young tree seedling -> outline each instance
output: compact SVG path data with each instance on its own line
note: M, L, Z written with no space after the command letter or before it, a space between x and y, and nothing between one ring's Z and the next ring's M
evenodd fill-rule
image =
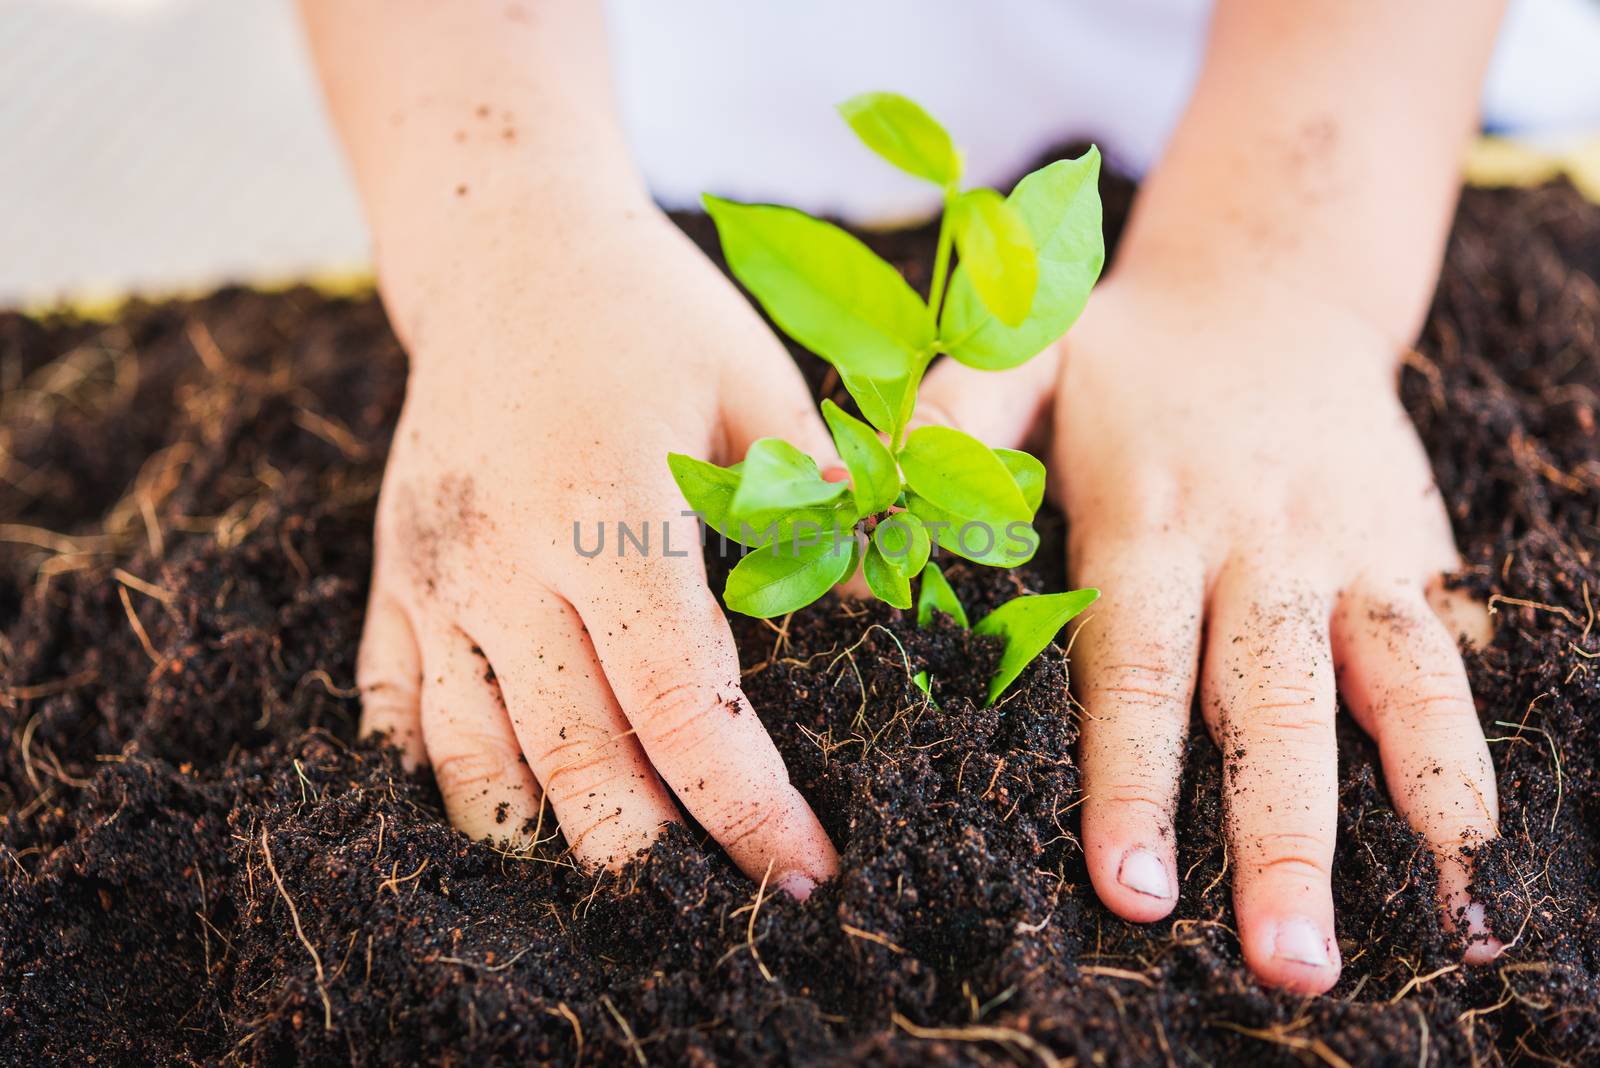
M1079 316L1103 264L1098 151L1053 163L1026 176L1006 198L990 188L961 189L962 159L946 130L913 101L894 93L867 93L840 104L839 112L868 147L902 171L940 187L943 197L932 282L923 300L897 271L844 229L789 208L704 197L732 273L783 331L833 365L865 421L824 399L821 410L851 481L827 482L812 457L776 437L755 441L741 463L725 468L681 454L669 454L670 470L692 508L718 535L751 549L731 571L723 596L728 609L767 619L808 605L860 568L874 595L899 609L912 608L912 582L920 577L919 624L934 607L966 622L959 602L930 558L934 547L980 564L1012 568L1029 560L1039 544L1031 522L1043 499L1046 473L1042 462L1025 452L991 448L952 427L924 426L908 431L918 388L931 362L941 353L982 371L1019 367L1060 338ZM1020 597L990 614L975 629L1007 639L1000 670L990 687L991 702L1052 639L1063 624L1098 595L1088 590L1061 595Z
M1000 662L989 684L988 703L992 705L1030 663L1051 643L1064 625L1092 604L1099 596L1099 590L1084 589L1048 595L1021 595L999 606L971 628L976 633L1001 638L1004 643ZM966 612L937 565L929 563L924 571L917 606L917 625L924 628L933 624L935 611L945 614L964 630L969 628ZM929 687L917 683L927 693Z

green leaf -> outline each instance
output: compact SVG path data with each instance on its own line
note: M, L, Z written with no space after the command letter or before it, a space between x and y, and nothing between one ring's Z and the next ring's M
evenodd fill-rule
M894 268L841 228L785 207L739 204L707 195L702 199L716 224L730 270L785 332L833 365L856 376L892 380L906 376L916 355L931 348L935 330L927 307Z
M984 306L1007 326L1016 327L1026 318L1032 305L1038 281L1038 258L1030 231L1019 211L992 189L978 188L963 192L951 202L952 222L960 262Z
M1046 470L1043 463L1029 453L1009 449L997 448L992 450L1009 471L1032 515L1037 512L1042 503L1046 481Z
M1003 568L1014 568L1031 560L1039 545L1039 536L1028 520L1017 520L998 526L984 519L964 516L938 507L915 493L908 493L906 500L907 509L924 523L933 543L948 552L976 563Z
M927 670L923 670L916 673L913 678L913 682L918 688L931 697L931 679Z
M824 399L821 404L822 413L831 431L835 444L851 475L858 516L866 516L886 511L897 501L901 488L899 471L892 455L872 427L845 412L830 400Z
M669 453L669 468L690 506L710 528L728 540L755 549L775 544L804 547L842 536L855 522L853 507L843 502L823 506L792 509L756 516L739 517L732 512L731 505L744 469L743 463L724 468L681 454Z
M1097 599L1100 591L1092 588L1049 595L1021 595L998 607L973 628L975 633L1002 637L1005 643L999 666L989 683L988 704L992 704L1020 674L1054 639L1063 626Z
M1029 313L1019 326L1009 326L987 309L965 264L958 264L947 293L940 328L941 348L960 362L979 369L998 370L1021 365L1059 339L1078 318L1104 263L1098 180L1101 160L1093 147L1080 159L1058 161L1025 177L1007 199L1026 223L1037 253L1038 280Z
M888 516L873 530L874 543L887 562L904 578L911 579L926 565L931 552L931 541L927 529L920 519L909 512L901 511Z
M961 161L949 135L923 108L905 96L888 92L870 92L855 96L838 105L838 110L863 142L881 157L905 172L944 187L952 187L960 179Z
M994 452L973 437L949 427L935 425L919 427L909 435L898 459L908 487L936 506L971 521L988 522L998 530L1010 522L1030 520L1032 512L1003 461Z
M761 438L751 445L746 455L738 488L729 507L729 515L739 519L760 517L766 514L829 504L843 496L848 488L844 483L824 481L816 463L811 457L780 438Z
M868 545L863 560L863 571L869 587L876 597L897 608L908 609L913 605L909 582L882 554L874 542Z
M730 572L724 594L725 603L730 610L761 618L770 618L788 614L814 602L845 577L853 556L852 543L830 542L796 550L786 546L758 549L744 556Z
M863 545L866 539L860 536L858 532L852 530L848 541L850 558L842 581L849 580L854 576L861 565Z
M842 539L848 535L856 519L853 502L846 500L827 506L764 513L756 516L737 516L731 513L725 519L725 529L718 529L728 539L753 549L774 547L790 551Z
M847 390L860 406L863 414L874 427L893 438L910 418L914 394L911 383L912 371L893 378L875 379L840 368L841 379Z
M674 479L689 505L707 526L725 537L729 537L727 517L732 500L740 481L740 473L683 454L668 453L668 465Z
M953 589L949 584L942 571L936 564L929 563L922 572L916 614L917 626L925 628L931 624L933 611L938 610L953 618L956 623L964 629L969 626L968 618Z

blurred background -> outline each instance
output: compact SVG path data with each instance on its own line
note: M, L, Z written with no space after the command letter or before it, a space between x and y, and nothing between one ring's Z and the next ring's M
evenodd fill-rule
M364 269L368 247L357 201L323 110L292 0L0 0L0 306L105 297L127 291L160 294L236 280L266 282ZM1514 0L1485 92L1486 124L1536 144L1546 156L1579 158L1600 132L1600 0ZM633 86L673 86L690 110L695 92L717 92L714 82L691 83L698 59L660 46L649 21L657 17L683 24L685 6L616 0L612 5L614 31L622 14L617 54L631 134L647 165L652 139L682 137L682 131L653 129L630 104ZM1086 69L1096 91L1128 102L1156 80L1177 93L1194 73L1195 49L1181 46L1162 67L1143 71L1080 40L1083 57L1097 56L1104 68ZM1199 39L1181 32L1204 24L1204 0L1117 0L1079 0L1101 21L1161 18L1167 38ZM1082 17L1066 0L1016 0L1016 13L1037 19L1039 4ZM1491 152L1483 166L1510 174L1526 162ZM1157 146L1128 145L1125 160L1136 171ZM827 30L828 17L808 8L813 29ZM1053 60L1035 43L1038 63Z

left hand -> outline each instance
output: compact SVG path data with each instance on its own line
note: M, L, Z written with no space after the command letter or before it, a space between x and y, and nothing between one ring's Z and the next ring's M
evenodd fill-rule
M992 445L1017 446L1044 405L1053 403L1052 490L1070 520L1069 570L1074 584L1101 587L1104 599L1073 647L1073 679L1082 702L1083 840L1091 880L1107 908L1133 921L1155 921L1174 908L1179 883L1173 830L1184 746L1197 680L1205 723L1222 751L1236 919L1246 962L1264 982L1307 993L1325 992L1340 974L1330 881L1337 819L1336 689L1379 748L1393 801L1434 852L1447 922L1469 928L1468 962L1488 960L1500 951L1466 892L1470 871L1461 849L1497 834L1497 785L1456 641L1487 623L1439 588L1438 577L1461 562L1425 452L1395 393L1397 352L1386 336L1355 313L1269 282L1129 269L1101 284L1082 320L1058 348L1016 371L984 374L947 361L930 374L923 395L933 418L946 419Z

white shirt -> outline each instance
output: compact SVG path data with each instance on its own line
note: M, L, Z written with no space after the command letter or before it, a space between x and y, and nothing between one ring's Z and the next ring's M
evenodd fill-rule
M929 215L937 205L938 191L892 171L857 142L832 105L862 91L888 89L913 97L949 128L966 155L968 183L993 185L1016 177L1043 152L1072 138L1096 141L1112 166L1140 175L1155 161L1184 106L1202 60L1210 0L746 0L610 0L608 15L623 118L637 159L658 199L672 207L695 205L701 192L787 204L873 223ZM1522 131L1593 127L1600 123L1600 0L1513 0L1487 84L1485 99L1487 123Z

